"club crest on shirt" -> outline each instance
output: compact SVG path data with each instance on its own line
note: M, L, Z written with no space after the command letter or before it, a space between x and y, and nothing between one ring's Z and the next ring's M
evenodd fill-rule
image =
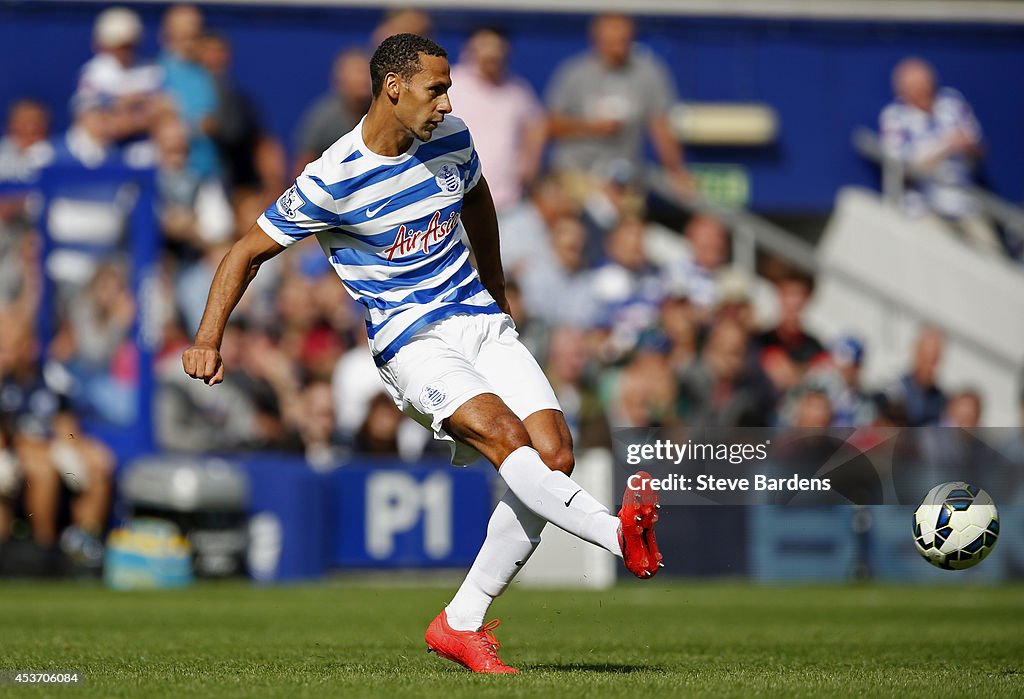
M279 199L277 203L278 211L289 220L296 218L299 210L305 203L301 195L298 191L297 186L294 185L284 193Z
M435 176L435 180L442 192L451 193L455 193L459 191L462 185L462 180L456 167L449 163L445 163Z
M427 407L438 408L443 404L447 397L447 386L442 382L437 382L426 385L422 390L420 396L421 403Z

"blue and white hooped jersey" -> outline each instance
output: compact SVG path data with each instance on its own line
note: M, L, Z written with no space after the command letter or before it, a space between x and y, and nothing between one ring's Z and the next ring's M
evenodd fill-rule
M937 157L940 161L933 171L936 179L911 184L904 197L904 204L912 212L933 209L943 215L957 219L976 212L977 205L973 198L963 191L963 187L971 182L974 165L971 158L964 154L943 154L951 139L958 132L977 143L982 140L982 129L971 107L960 93L950 88L939 88L931 112L926 112L898 100L890 104L881 112L879 123L883 146L888 156L907 163L920 166Z
M307 166L293 185L257 221L272 239L287 247L313 233L351 296L363 306L371 349L378 367L388 362L419 328L452 315L502 313L470 263L470 252L464 241L460 216L464 195L478 183L482 170L469 132L463 121L448 115L426 143L415 139L407 153L389 158L368 150L361 137L362 122L326 150L320 158Z

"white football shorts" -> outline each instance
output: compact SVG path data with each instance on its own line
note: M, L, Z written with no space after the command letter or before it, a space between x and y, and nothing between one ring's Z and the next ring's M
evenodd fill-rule
M561 410L550 384L534 357L519 341L512 319L506 314L461 314L448 317L420 329L379 372L386 387L398 408L432 432L435 438L449 442L452 449L452 464L461 466L470 464L481 456L475 449L454 439L443 430L442 422L473 397L486 393L497 394L518 418L523 419L540 410L548 409Z

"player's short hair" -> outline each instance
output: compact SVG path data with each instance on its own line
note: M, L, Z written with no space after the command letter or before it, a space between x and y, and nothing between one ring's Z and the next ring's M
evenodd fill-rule
M444 58L448 55L445 49L430 39L415 34L403 33L388 37L376 49L370 61L371 84L373 97L379 96L387 73L396 73L404 79L409 79L421 69L419 58L420 54Z

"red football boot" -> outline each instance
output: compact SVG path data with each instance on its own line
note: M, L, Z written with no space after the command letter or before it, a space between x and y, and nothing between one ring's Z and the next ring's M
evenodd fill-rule
M664 564L654 536L653 528L659 517L657 510L660 509L658 491L651 489L649 483L651 475L644 471L639 471L628 479L621 508L618 515L620 521L619 536L624 563L629 571L639 578L646 579L654 576ZM636 484L637 488L629 487Z
M446 610L443 611L432 621L427 630L425 636L429 652L435 652L440 656L457 663L477 673L504 674L517 674L518 670L503 663L497 655L497 649L500 645L492 632L501 622L496 619L490 621L478 631L458 631L451 628L447 621Z

